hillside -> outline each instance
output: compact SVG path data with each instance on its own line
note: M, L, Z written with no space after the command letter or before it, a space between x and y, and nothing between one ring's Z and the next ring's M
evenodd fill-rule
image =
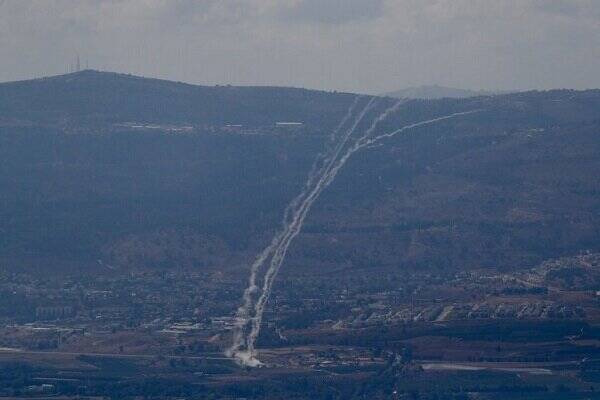
M480 90L480 91L447 87L436 85L422 85L424 86L410 87L391 92L384 94L387 96L401 99L405 98L414 99L431 99L454 98L465 98L481 96L490 96L498 93Z
M329 133L345 113L355 96L288 88L206 87L91 71L76 74L0 85L0 201L2 208L0 259L7 268L56 269L74 267L94 271L99 260L119 268L173 268L177 266L208 269L247 265L279 225L284 208L302 186L312 163ZM284 266L284 272L372 268L461 270L477 268L520 269L553 258L600 248L600 174L600 118L600 91L555 91L522 93L472 99L416 100L403 104L377 131L386 132L407 124L456 112L477 109L478 113L418 128L356 154L316 203ZM358 129L365 131L377 114L393 103L383 98ZM277 121L303 121L302 129L274 128ZM130 123L156 124L153 129L139 129ZM173 131L172 126L189 125L186 131ZM243 124L232 130L227 124Z
M118 122L176 123L203 124L207 125L242 124L252 126L271 124L275 121L299 121L310 124L323 125L327 123L322 117L346 111L337 109L351 99L349 95L290 88L265 87L199 86L122 74L86 70L75 73L27 81L0 84L0 122L24 125L97 126Z

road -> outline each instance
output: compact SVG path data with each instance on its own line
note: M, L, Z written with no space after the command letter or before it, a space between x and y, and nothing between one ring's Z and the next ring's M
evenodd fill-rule
M116 358L139 359L153 359L159 357L163 357L167 359L179 359L202 360L210 360L233 361L232 359L224 356L218 356L214 355L202 356L166 355L158 354L134 354L112 353L75 352L55 351L33 351L9 348L0 348L0 355L7 354L18 356L19 355L23 356L28 355L39 355L50 356L54 355L59 356L71 356L75 357L82 356L97 357Z

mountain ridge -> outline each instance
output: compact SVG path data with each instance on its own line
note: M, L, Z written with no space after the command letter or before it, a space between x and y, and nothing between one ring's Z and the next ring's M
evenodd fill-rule
M446 87L438 85L423 85L419 86L409 87L406 88L390 92L383 94L386 96L397 98L424 99L460 98L465 98L483 96L490 96L500 94L506 94L510 92L507 92L463 89L450 87Z
M353 102L356 95L291 89L259 89L205 88L133 78L134 86L123 85L123 77L94 72L92 80L84 73L84 82L59 80L0 86L0 197L5 222L0 240L0 260L15 266L46 261L48 268L67 264L92 265L99 259L121 268L170 268L180 265L196 268L220 269L227 265L245 267L279 226L286 205L301 189L317 154L321 152L334 128ZM414 129L354 155L315 204L282 272L347 268L412 268L466 270L483 266L508 269L534 265L545 259L600 248L596 170L600 168L598 141L600 90L580 91L558 90L461 99L407 100L379 124L374 134L389 132L413 123L468 110L482 111ZM395 101L378 97L355 133L365 132L376 118ZM156 129L139 130L123 121L156 121ZM302 129L277 128L275 121L304 121ZM171 130L169 124L192 123L191 130ZM29 126L1 122L11 118L32 122ZM240 121L247 127L231 129L226 124ZM209 253L216 248L223 252L222 260Z
M305 122L323 123L316 115L318 110L328 110L336 114L341 113L339 109L328 109L332 104L327 98L349 99L354 95L347 93L318 91L306 89L269 86L207 86L108 72L86 70L80 72L30 80L0 83L0 116L10 115L43 123L56 123L62 118L76 119L80 122L101 123L102 119L113 122L138 119L148 121L190 122L213 124L241 123L255 126L272 122L301 119Z

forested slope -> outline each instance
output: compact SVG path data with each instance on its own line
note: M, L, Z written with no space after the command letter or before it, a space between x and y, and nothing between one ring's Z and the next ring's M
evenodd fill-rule
M0 258L8 267L79 265L91 269L98 258L121 268L142 267L165 268L177 267L218 268L234 263L245 265L277 228L286 204L301 189L312 162L354 99L354 95L281 88L202 87L85 70L79 74L0 85ZM479 110L472 114L413 129L355 154L313 208L297 241L293 244L285 269L396 268L462 269L483 267L516 268L533 265L544 259L600 247L600 139L600 91L550 91L464 99L405 102L379 126L377 132L384 133L414 122L462 111ZM193 130L176 133L165 129L137 130L121 127L128 122L194 126ZM356 130L363 133L375 117L395 100L380 99ZM274 129L277 121L303 121L302 130ZM227 124L243 124L242 131L223 129Z

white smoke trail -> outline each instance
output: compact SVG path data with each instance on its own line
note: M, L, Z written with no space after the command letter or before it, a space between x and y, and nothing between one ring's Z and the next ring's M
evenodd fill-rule
M480 110L457 113L407 125L392 132L374 137L370 137L379 123L400 106L402 102L397 103L378 116L360 138L338 159L340 153L368 111L373 107L374 99L373 97L334 149L331 154L324 157L326 165L321 168L313 168L303 191L292 202L286 211L290 211L291 222L286 216L284 229L275 236L271 244L262 252L253 265L253 271L258 271L264 262L270 260L269 267L264 276L262 289L260 295L253 308L251 317L252 298L251 294L257 291L256 280L256 274L251 275L250 284L244 295L244 304L238 311L239 328L234 335L234 344L227 354L236 357L243 365L254 366L261 364L256 358L255 349L255 344L259 333L265 306L271 292L273 282L284 260L291 242L299 233L308 212L320 194L335 178L337 174L352 154L385 138L389 138L407 130L462 115L469 114ZM249 320L252 328L245 338L243 336ZM246 349L240 350L244 344ZM343 120L340 127L345 124ZM313 181L318 178L317 183Z
M255 316L252 321L252 330L249 336L248 345L249 351L253 352L255 342L259 332L265 305L269 297L273 282L284 260L290 244L300 231L306 216L308 212L320 194L333 180L338 171L352 153L356 151L353 147L344 154L342 163L335 162L346 141L340 143L340 145L315 186L299 209L295 218L290 225L287 234L283 239L281 245L276 248L275 253L265 276L261 295L255 307ZM368 136L376 129L377 125L387 117L391 113L397 110L397 108L406 101L399 101L387 109L374 120L361 139ZM357 125L357 122L346 136L346 139L350 137ZM364 112L357 121L358 123L364 115Z
M327 150L318 155L313 163L306 182L304 186L305 190L302 191L300 195L298 195L286 209L286 213L290 211L300 202L302 196L310 187L315 179L318 175L318 173L323 167L322 163L326 163L329 159ZM331 144L335 139L337 135L353 115L354 111L360 100L363 96L355 96L355 98L348 110L346 114L335 129L333 130L328 139L327 146L331 146Z
M361 148L367 145L375 143L383 139L387 138L392 137L407 130L422 126L427 125L456 117L475 113L483 111L482 109L472 110L463 112L459 112L440 117L433 119L419 122L407 125L392 132L380 135L370 139L366 137L362 138L367 140L359 144Z
M292 221L285 227L284 234L271 259L270 265L265 275L262 291L260 296L254 307L254 315L251 319L251 330L246 339L246 351L240 352L239 357L240 355L247 363L249 359L254 364L255 343L259 333L264 311L264 307L269 297L274 279L283 262L289 246L291 242L299 232L303 223L307 213L318 196L324 188L324 183L331 180L327 177L334 166L340 153L368 111L372 109L376 98L372 98L362 111L351 127L347 131L330 156L326 157L327 163L318 173L319 179L302 202L299 208L295 210L294 217ZM399 106L400 102L387 110L374 121L367 131L368 135L374 130L378 123ZM305 197L307 193L302 193L300 197Z
M436 118L407 125L391 132L370 138L368 133L355 142L355 143L342 157L337 164L332 174L330 174L330 181L326 184L328 185L335 176L340 168L344 165L348 158L357 151L365 147L371 146L384 139L395 136L405 131L419 127L431 124L459 116L480 112L482 110L470 110L470 111L454 113L441 117Z
M314 162L304 189L286 208L282 223L283 229L274 236L270 244L261 252L252 265L249 279L249 283L243 294L243 303L238 309L236 323L234 330L233 344L227 352L228 357L234 356L245 343L247 339L244 337L245 327L248 323L253 301L253 295L257 292L258 288L256 281L261 268L271 255L280 242L291 222L292 213L302 201L308 190L317 176L320 169L318 164L329 161L329 158L326 153L319 156ZM329 137L331 142L352 116L357 105L362 96L356 96L353 102L342 120ZM356 129L354 125L352 129Z
M249 287L246 290L244 296L244 305L238 309L238 321L234 335L234 343L227 353L230 356L235 355L244 365L258 365L258 361L254 356L254 345L260 326L260 322L257 328L257 324L262 318L262 311L257 316L257 310L261 310L264 308L264 286L259 300L254 308L254 317L250 318L250 311L252 303L252 294L257 291L256 282L256 274L262 265L268 258L271 252L280 248L282 241L286 240L292 226L297 223L297 211L293 205L302 205L307 201L302 199L306 196L307 191L305 188L297 198L293 200L288 210L294 210L294 217L292 221L288 221L285 217L283 230L275 236L270 246L265 249L253 264ZM333 150L333 156L325 156L325 161L329 161L326 165L325 170L329 169L348 139L355 130L368 111L372 108L375 98L373 97L361 112L358 117L347 131L342 140ZM252 331L244 339L245 327L250 319ZM320 176L319 182L322 181L322 168L315 176ZM245 343L246 351L239 350ZM267 274L266 277L270 277L271 274ZM308 181L313 182L314 178Z

